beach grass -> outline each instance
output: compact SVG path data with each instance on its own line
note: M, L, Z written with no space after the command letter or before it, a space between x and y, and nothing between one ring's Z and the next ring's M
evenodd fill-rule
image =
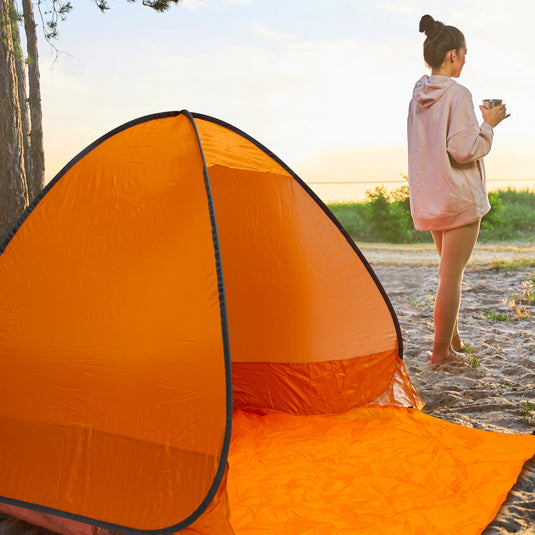
M522 416L530 423L535 424L535 405L529 401L525 401L522 407Z
M469 365L474 368L481 366L478 358L475 354L469 361Z
M465 343L463 346L462 351L467 354L475 356L475 348Z
M516 307L511 307L514 315L494 312L488 309L482 309L482 313L484 317L490 320L498 322L512 322L530 319L532 316L530 312L526 309L522 307L518 307L514 306Z
M535 268L535 258L527 258L519 257L512 260L507 260L497 259L490 263L489 268L493 269L497 269L514 270L525 268Z
M485 318L489 319L493 321L504 321L502 322L510 321L514 321L518 319L519 318L511 318L509 315L500 313L496 313L488 309L482 309L482 312Z

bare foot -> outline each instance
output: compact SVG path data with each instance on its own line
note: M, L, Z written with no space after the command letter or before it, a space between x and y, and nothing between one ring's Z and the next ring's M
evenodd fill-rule
M437 352L431 354L431 361L430 359L431 364L442 364L448 362L466 362L466 356L462 355L450 348L450 349L445 352L441 353Z

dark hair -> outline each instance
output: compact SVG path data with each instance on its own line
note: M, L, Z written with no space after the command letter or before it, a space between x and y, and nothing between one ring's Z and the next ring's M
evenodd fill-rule
M455 27L446 25L439 21L435 21L430 15L425 15L420 19L419 31L425 33L427 37L423 45L424 53L424 59L428 66L436 68L441 66L447 53L451 50L458 50L465 46L465 38L461 31Z

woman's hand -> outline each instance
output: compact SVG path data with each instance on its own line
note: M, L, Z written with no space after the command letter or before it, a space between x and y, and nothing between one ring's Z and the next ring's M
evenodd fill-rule
M506 108L504 104L488 109L481 105L480 109L482 113L484 121L492 127L494 128L496 126L504 119L510 116L506 112Z

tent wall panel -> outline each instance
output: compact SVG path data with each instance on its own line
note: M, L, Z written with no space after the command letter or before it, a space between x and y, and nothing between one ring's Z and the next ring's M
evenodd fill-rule
M400 350L397 325L388 302L368 265L363 262L345 236L326 214L326 208L312 198L299 180L267 151L237 131L201 118L196 119L209 173L218 219L218 228L225 269L225 282L232 346L234 403L237 408L273 408L308 413L335 412L372 402L388 388L398 364Z
M356 407L366 405L375 400L387 390L397 369L398 361L397 353L384 352L366 358L358 357L354 359L340 360L316 363L250 363L234 362L232 366L234 405L238 409L253 410L260 408L275 409L294 414L308 414L341 413ZM415 401L411 398L410 405L416 405Z
M115 535L114 531L99 528L87 523L74 520L70 518L64 518L30 509L0 503L0 512L21 520L28 523L28 535L34 535L35 526L64 535ZM185 529L180 530L180 535L235 535L229 521L230 515L227 488L227 472L226 470L215 496L202 515ZM3 523L0 523L0 533L2 533Z
M168 505L180 500L179 509L189 515L194 512L207 494L209 485L203 475L217 472L219 457L177 448L163 448L157 443L149 443L92 430L90 426L58 426L51 432L50 425L30 423L8 422L2 420L2 431L4 440L0 441L0 456L5 459L17 458L20 465L24 467L24 473L9 471L13 481L6 487L18 489L23 502L48 506L61 511L75 511L77 516L98 519L113 519L113 523L122 526L134 526L139 529L158 529L177 524L176 509ZM27 446L22 452L14 452L10 444L18 444L24 439ZM121 462L109 452L122 451ZM40 454L31 455L29 444ZM21 477L26 484L20 488ZM142 486L152 490L143 492ZM186 487L188 492L177 492ZM48 461L43 467L43 457ZM119 509L118 502L125 505ZM24 474L32 474L31 479ZM11 498L19 496L10 494Z
M233 361L317 362L348 359L397 349L396 329L390 312L374 280L343 236L302 188L292 177L217 167L209 169L215 205L218 211L219 238L224 257L223 261L229 274L225 278L230 326L233 338Z
M195 122L201 142L206 163L208 169L218 166L238 170L260 171L265 173L278 174L288 177L288 170L281 161L271 152L237 128L216 119L199 114L194 114Z
M220 288L202 153L191 121L184 115L139 122L105 137L71 165L39 201L9 242L0 258L0 341L1 384L0 427L9 439L0 441L0 495L16 502L90 518L102 524L147 530L164 530L202 512L207 495L216 491L225 464L224 443L229 440L226 362Z

